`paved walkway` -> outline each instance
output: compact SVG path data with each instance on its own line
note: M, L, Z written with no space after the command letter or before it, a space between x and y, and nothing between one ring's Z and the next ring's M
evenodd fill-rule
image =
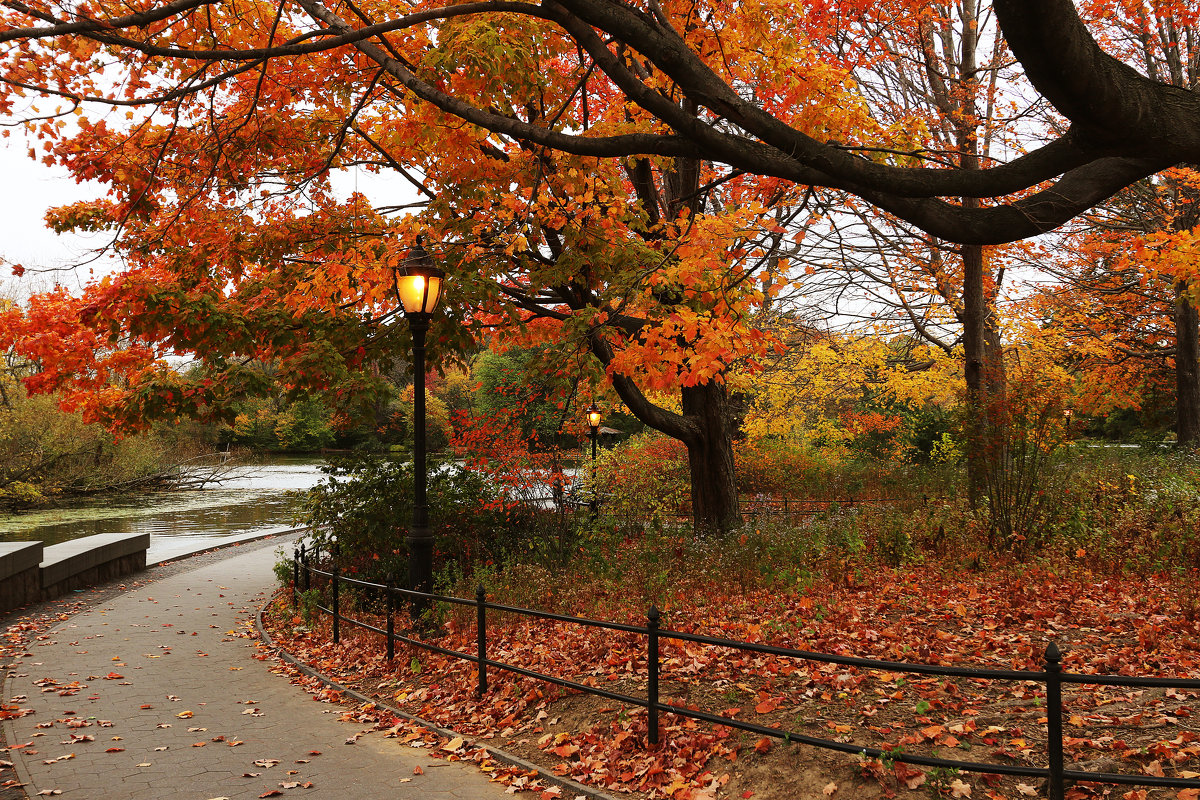
M349 745L346 740L363 729L337 720L338 707L319 702L269 669L273 663L252 658L258 651L244 624L274 589L275 546L262 546L132 590L73 617L37 641L9 676L3 696L36 713L3 722L17 773L31 799L60 790L62 800L192 800L260 798L273 791L307 800L406 800L500 800L506 791L469 766L442 760L371 732Z

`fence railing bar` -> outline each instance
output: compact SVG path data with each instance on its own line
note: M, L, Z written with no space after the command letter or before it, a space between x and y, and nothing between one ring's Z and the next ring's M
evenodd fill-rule
M364 588L380 590L385 590L388 588L386 584L367 581L342 575L340 580L344 583L350 584Z
M588 694L599 696L643 708L648 708L648 700L591 686L566 679L548 675L488 658L486 665L528 677L541 680ZM474 661L474 657L467 659Z
M941 766L973 772L994 772L998 775L1012 775L1024 777L1047 777L1051 772L1043 766L1020 766L1013 764L994 764L986 762L961 762L957 760L916 754L852 744L842 741L835 741L779 728L769 728L753 722L746 722L669 703L662 703L659 708L679 715L743 730L801 744L847 753L862 754L869 758L884 758L908 764L918 764L924 766Z
M660 637L801 659L885 671L948 676L1020 681L1044 681L1044 673L1040 671L1017 671L967 668L905 662L895 662L853 657L845 657L822 653L719 638L664 629L659 632Z
M610 622L570 616L496 604L488 603L487 609L550 620L570 623L593 627L645 635L646 627L620 623Z
M396 586L391 586L381 583L352 578L343 575L339 577L339 581L364 588L379 590L412 598L419 598L460 605L475 605L475 601L466 599L429 593L425 593ZM332 578L334 573L310 567L309 571L313 574Z
M926 766L958 768L974 772L986 772L1027 777L1047 777L1050 771L1046 768L1028 767L980 762L967 762L900 752L836 741L748 722L683 707L674 704L662 703L659 708L675 714L784 740L852 754L863 754L871 758L881 758Z
M446 648L416 639L398 633L394 635L394 640L402 642L429 651L434 652L464 660L475 662L475 657L471 655L455 650ZM380 630L381 635L387 633L384 631Z
M434 645L407 637L402 634L393 634L393 641L401 641L419 648L468 661L476 661L475 657L462 652ZM367 622L354 618L342 616L342 622L348 624L377 633L383 636L387 636L387 630Z
M1063 673L1061 677L1063 682L1084 685L1127 686L1149 688L1180 688L1196 690L1200 690L1200 679L1149 677L1091 675L1074 673Z
M447 596L406 589L398 586L382 586L381 588L398 595L415 599L423 599L455 605L471 606L475 606L475 601L451 596Z
M1147 786L1167 788L1200 788L1200 779L1188 778L1160 777L1143 774L1087 772L1067 769L1062 773L1066 780L1127 785Z
M386 637L386 630L377 626L362 620L355 618L343 616L342 623L351 625L351 626L375 632Z

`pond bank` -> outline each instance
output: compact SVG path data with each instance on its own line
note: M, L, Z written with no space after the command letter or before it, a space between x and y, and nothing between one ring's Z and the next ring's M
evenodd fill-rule
M108 498L85 498L53 508L15 514L0 515L0 541L40 541L47 546L96 534L150 534L148 562L152 564L236 541L279 533L293 527L299 506L298 492L310 488L324 478L320 458L276 458L268 462L232 468L220 483L194 490L140 493Z

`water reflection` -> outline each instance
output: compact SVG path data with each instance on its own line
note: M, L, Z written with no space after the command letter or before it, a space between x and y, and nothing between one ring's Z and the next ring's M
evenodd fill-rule
M233 468L220 482L201 489L173 492L149 492L102 498L83 498L58 507L11 515L0 515L0 541L40 541L51 544L100 533L151 533L151 561L169 550L182 551L180 538L187 538L186 544L204 547L230 536L290 527L298 507L298 498L289 493L309 488L322 481L321 459L291 458Z

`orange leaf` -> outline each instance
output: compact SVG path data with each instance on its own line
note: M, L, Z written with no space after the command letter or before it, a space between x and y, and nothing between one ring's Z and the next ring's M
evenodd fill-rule
M781 698L769 698L755 705L755 711L760 714L767 714L773 712L779 705Z

